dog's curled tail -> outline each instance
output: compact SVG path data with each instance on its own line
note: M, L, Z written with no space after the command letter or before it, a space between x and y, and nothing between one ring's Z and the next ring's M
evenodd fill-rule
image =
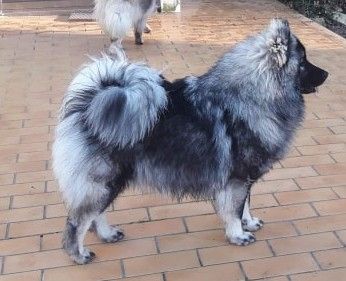
M75 113L80 114L80 119L84 127L91 136L97 138L103 145L122 148L132 145L141 140L156 122L159 116L160 112L164 110L167 104L167 94L162 86L163 82L159 72L143 64L135 63L129 63L123 59L114 59L104 55L102 58L95 60L80 71L71 84L63 106L62 114L62 118L66 118L70 115Z

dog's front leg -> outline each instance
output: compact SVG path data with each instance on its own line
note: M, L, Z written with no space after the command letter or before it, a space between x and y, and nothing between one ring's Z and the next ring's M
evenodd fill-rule
M249 231L256 231L263 227L264 222L260 219L252 216L250 212L250 189L244 206L244 207L242 219L243 229Z
M220 216L225 224L226 236L228 240L232 243L239 245L247 245L255 241L254 235L250 232L244 231L242 225L242 219L244 208L245 203L248 193L250 187L249 184L244 181L235 179L230 181L224 190L220 191L216 195L216 205Z

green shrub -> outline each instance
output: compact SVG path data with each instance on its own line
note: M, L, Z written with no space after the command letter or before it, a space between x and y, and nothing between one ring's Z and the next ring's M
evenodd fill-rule
M279 0L288 5L292 8L300 12L310 18L314 18L319 17L317 18L332 19L333 12L341 12L346 13L346 0Z

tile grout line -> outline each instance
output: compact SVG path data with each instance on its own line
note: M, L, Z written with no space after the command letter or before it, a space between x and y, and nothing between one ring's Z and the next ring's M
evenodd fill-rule
M9 206L9 210L16 209L14 208L13 207L14 196L12 195L8 198L10 198L10 202L8 208Z
M334 189L336 187L331 187L330 189L332 190L333 194L335 194L337 197L338 198L334 200L341 199L345 199L341 197Z
M48 192L48 181L44 181L44 192L40 194L52 193L55 192L55 193L59 191Z
M295 224L294 221L290 221L290 223L298 235L296 236L300 236L305 235L301 233Z
M197 248L195 249L198 261L200 266L203 267L204 267L201 257L199 252L199 248Z
M314 137L316 136L311 136L311 137L316 143L316 145L323 145ZM322 155L324 155L323 153Z
M124 278L126 277L125 272L125 266L123 258L119 259L121 271L121 275L123 279Z
M16 171L13 176L12 186L14 184L16 184L16 179L17 175Z
M236 262L240 268L240 270L242 274L246 281L247 279L248 281L248 278L246 274L245 269L244 269L242 264L241 261L238 261Z
M43 205L43 219L42 217L43 220L46 219L46 214L47 216L46 212L47 214L47 206L45 205ZM41 204L40 206L42 206Z
M319 270L323 270L317 259L312 251L308 253L310 254L310 255L314 261L317 265Z
M316 172L317 176L324 176L322 175L316 170L315 165L310 165L309 167L314 171Z
M333 235L335 235L337 239L341 244L342 245L345 247L346 247L346 243L344 242L343 241L338 234L336 230L335 230L331 232L335 234Z
M339 135L334 133L334 131L329 127L331 126L326 126L323 128L327 128L327 131L328 129L330 133L331 131L331 135L335 135L333 136L337 135Z
M50 169L49 168L49 164L50 160L44 160L45 164L45 170L52 170Z
M318 211L314 205L313 203L315 202L308 202L308 206L309 204L310 206L317 215L317 217L322 217L322 215ZM337 200L336 198L335 200Z
M334 155L330 152L328 152L328 155L332 158L335 163L340 163L332 156Z
M3 256L2 258L1 265L0 276L0 278L2 274L3 276L5 264L5 260L6 256Z
M277 194L282 192L273 192L271 193L270 193L274 199L275 201L278 205L279 206L287 206L285 205L280 204L280 203L276 195Z
M186 217L182 217L182 222L185 229L185 232L188 233L189 233L189 231L186 220Z
M44 281L44 269L41 269L40 274L40 281Z
M297 182L296 178L293 178L292 180L298 188L298 190L303 190L305 189L302 189L298 182Z
M265 241L268 247L272 253L272 254L275 258L277 256L276 253L273 248L270 242L269 243L269 239L265 239L264 241ZM272 240L274 240L273 238Z
M9 239L9 233L10 223L6 223L5 237L4 241L5 240Z
M153 237L156 249L157 253L160 254L161 252L159 246L158 238L159 237L155 236Z
M149 209L149 207L145 207L148 218L149 223L151 221L152 221L151 215Z

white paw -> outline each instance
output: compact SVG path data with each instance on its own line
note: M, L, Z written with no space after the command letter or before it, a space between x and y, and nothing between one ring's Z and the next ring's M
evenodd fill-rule
M152 30L148 24L145 26L145 27L143 32L146 33L150 33Z
M256 241L255 236L250 232L246 232L246 231L239 235L235 235L230 237L228 237L229 242L240 246L245 246L250 244Z
M105 233L99 234L99 236L102 240L103 241L107 243L113 243L122 240L124 237L125 236L123 231L118 228L114 226L109 226L109 228L107 232Z
M250 218L252 219L243 219L242 222L243 229L247 231L256 231L262 228L264 224L265 223L261 220L255 217Z
M84 248L82 252L84 253L82 254L79 253L75 255L70 255L73 260L78 264L86 264L91 262L95 257L95 253L91 251L86 248Z

